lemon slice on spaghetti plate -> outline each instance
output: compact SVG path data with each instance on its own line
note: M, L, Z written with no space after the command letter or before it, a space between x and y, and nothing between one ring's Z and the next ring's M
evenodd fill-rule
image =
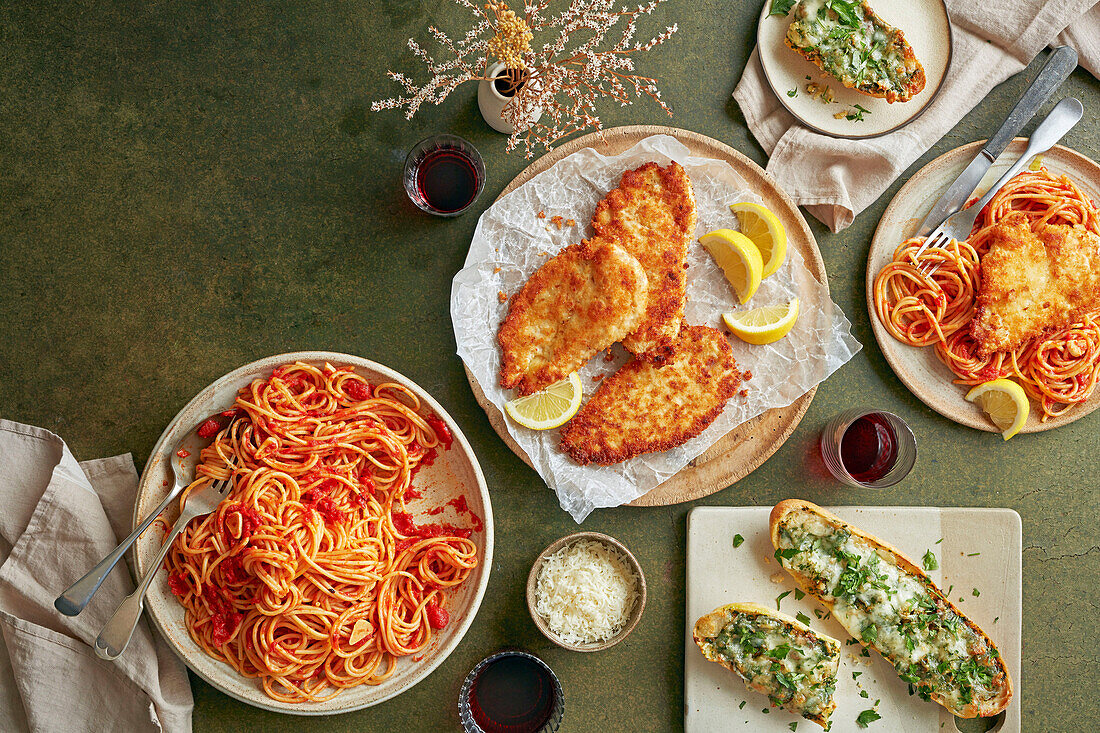
M1002 378L993 380L974 387L966 395L967 401L978 404L1001 431L1005 441L1016 435L1026 422L1030 410L1028 398L1022 387L1014 381Z

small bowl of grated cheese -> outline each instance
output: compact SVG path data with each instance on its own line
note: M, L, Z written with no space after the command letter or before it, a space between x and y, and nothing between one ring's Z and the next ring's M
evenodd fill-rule
M646 600L646 582L640 565L626 547L610 536L594 532L579 532L559 539L543 551L536 560L528 577L526 596L530 615L541 632L554 643L569 650L587 652L605 650L623 640L639 622Z

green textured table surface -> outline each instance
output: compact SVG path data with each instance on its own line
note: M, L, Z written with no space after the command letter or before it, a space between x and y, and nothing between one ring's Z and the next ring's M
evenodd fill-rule
M251 359L285 351L323 349L359 354L400 370L434 394L462 426L479 457L492 493L498 548L485 601L468 636L439 669L414 690L372 709L328 719L296 719L252 709L193 679L196 730L457 730L456 697L462 677L480 657L510 645L541 654L561 676L567 698L565 730L667 730L682 727L685 525L691 505L766 505L795 494L818 502L1013 507L1024 519L1024 634L1021 703L1025 730L1087 731L1100 715L1097 692L1100 537L1096 528L1099 412L1060 430L1001 442L999 436L958 427L928 410L891 373L873 339L864 302L864 264L872 229L901 180L838 236L812 221L835 296L865 349L821 387L800 428L765 465L733 486L687 506L596 511L583 525L625 541L645 566L650 599L639 628L614 650L588 656L558 650L541 637L527 615L523 592L530 563L543 547L576 527L535 474L507 450L474 400L456 355L448 311L451 278L461 266L479 213L527 163L478 117L475 86L460 87L441 107L425 107L412 123L396 113L369 113L369 102L396 91L383 72L416 68L404 42L433 22L452 28L465 12L444 2L397 0L387 3L102 3L88 2L2 4L0 12L0 415L57 431L81 459L132 451L140 467L167 421L206 383ZM662 5L649 27L680 24L674 40L641 60L641 71L657 75L674 119L648 104L602 109L604 124L673 124L721 139L762 164L766 161L730 95L752 47L758 3L677 1ZM916 434L921 453L911 477L893 489L859 496L824 478L814 441L825 420L853 405L872 405L902 414ZM489 169L486 190L474 211L451 221L420 215L405 198L399 183L404 154L418 139L440 130L463 135L480 148ZM908 172L950 148L991 134L1037 68L1002 84ZM1090 110L1064 142L1094 158L1100 157L1100 84L1079 69L1064 87Z

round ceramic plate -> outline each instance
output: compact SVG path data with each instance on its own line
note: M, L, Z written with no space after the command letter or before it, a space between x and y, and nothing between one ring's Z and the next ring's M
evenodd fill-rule
M693 156L714 158L729 163L750 189L761 197L765 206L778 216L787 233L789 247L798 249L811 276L827 286L828 281L820 251L806 221L793 202L769 174L740 152L705 135L672 127L639 125L618 127L570 140L534 162L513 179L499 196L504 196L578 150L591 147L604 155L613 156L626 150L649 136L662 134L674 137L688 148ZM709 495L727 487L755 470L783 444L800 422L816 392L815 387L785 407L771 409L734 428L672 477L632 502L630 506L658 506L685 502ZM478 402L486 412L493 427L513 452L530 466L532 461L509 433L503 414L485 395L480 385L467 367L466 374ZM803 298L803 307L813 307L812 299Z
M237 369L206 387L179 412L158 440L142 474L134 514L135 524L161 502L172 482L169 469L176 444L208 416L231 407L238 390L255 379L267 377L276 366L300 361L315 365L351 366L370 382L398 382L412 391L421 401L421 415L431 411L445 422L454 437L451 449L441 453L434 463L418 472L416 486L424 495L409 508L441 506L454 497L464 495L471 510L483 518L484 532L472 535L480 550L479 565L451 597L448 606L453 622L434 635L421 660L400 659L395 674L377 686L363 685L346 690L327 702L289 704L268 698L258 681L241 676L227 665L208 656L190 637L184 623L184 610L168 588L166 573L158 571L146 599L146 608L156 627L186 664L206 682L234 698L263 709L301 715L328 715L369 707L404 692L429 675L453 651L470 626L481 603L490 574L493 546L493 517L487 487L474 453L456 423L428 393L404 376L384 366L356 356L327 352L298 352L264 358ZM144 575L160 546L162 535L156 523L134 545L137 572ZM202 444L192 433L191 459L185 469L191 475ZM174 506L164 513L170 525L179 514ZM444 513L444 520L457 521Z
M866 284L867 305L875 337L893 371L912 392L929 407L955 422L981 430L999 432L979 407L964 400L967 387L953 384L954 375L937 358L932 347L919 348L906 345L894 339L879 321L874 308L874 279L881 268L890 261L897 246L914 233L935 202L978 153L985 141L978 141L955 149L938 157L915 174L899 191L890 203L877 228L869 251ZM1042 156L1042 162L1052 174L1067 174L1093 201L1100 201L1100 166L1079 153L1060 145ZM1089 400L1046 422L1041 422L1034 406L1021 432L1028 433L1052 429L1083 417L1100 406L1100 390L1095 390ZM1017 137L986 174L973 195L981 196L1022 153L1027 144L1025 139Z
M767 0L762 10L758 28L758 46L760 59L769 84L782 105L806 127L826 135L842 138L870 138L893 132L917 118L937 96L950 64L952 53L952 33L946 6L943 0L872 0L873 10L887 23L901 30L925 70L926 84L923 90L909 101L890 104L886 100L869 96L848 88L785 45L784 40L792 18L788 15L771 15L772 0ZM835 96L833 103L825 103L806 92L806 87L811 81L830 88ZM836 119L836 114L853 108L857 104L868 110L860 120Z

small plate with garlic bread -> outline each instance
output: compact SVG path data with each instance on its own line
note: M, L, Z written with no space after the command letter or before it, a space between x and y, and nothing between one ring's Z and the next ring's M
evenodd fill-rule
M939 733L956 730L954 711L970 717L982 714L995 721L992 730L1016 733L1020 730L1021 549L1022 537L1019 517L1013 510L921 507L817 507L809 502L793 500L771 507L699 507L688 514L685 664L685 730L814 730L811 721L784 709L786 694L770 698L748 688L739 674L709 660L695 637L717 639L699 631L715 631L715 615L740 604L758 604L776 615L792 618L818 636L838 639L841 651L828 726L831 733L877 730L905 733ZM893 633L884 612L872 631L853 610L873 603L903 611L913 650L908 650L905 635ZM848 554L826 550L819 559L807 558L821 567L816 580L804 571L799 579L799 556L816 543ZM930 667L941 674L942 690L919 663L925 656L936 661ZM804 670L781 668L787 683L809 681L795 677ZM936 656L928 648L942 641L952 654ZM947 640L947 629L960 630L957 639ZM894 592L877 587L900 582Z
M918 117L936 97L950 65L953 44L951 26L944 0L765 0L758 27L758 51L764 74L779 102L806 127L829 136L854 139L876 137L897 130Z

